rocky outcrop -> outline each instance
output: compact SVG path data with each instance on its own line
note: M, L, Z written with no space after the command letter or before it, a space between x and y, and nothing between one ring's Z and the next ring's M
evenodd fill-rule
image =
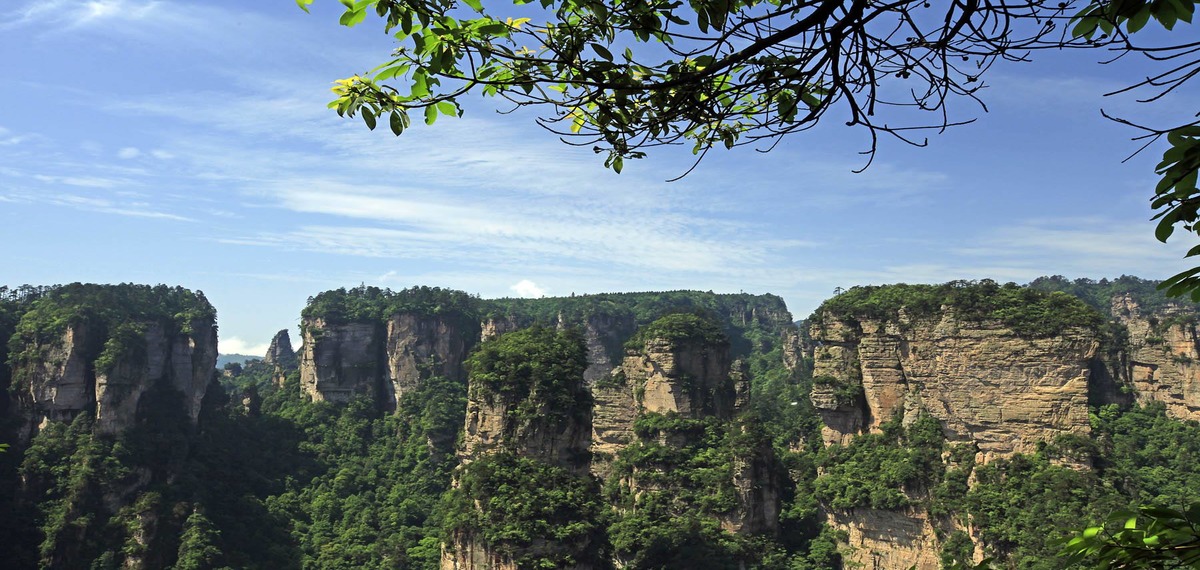
M81 324L68 325L62 336L46 344L35 344L31 351L39 355L37 359L17 364L17 378L24 376L28 391L27 410L35 424L43 418L50 421L68 421L80 412L93 407L95 398L94 374L92 367L96 345L103 339L92 339L97 335L86 326Z
M697 420L714 418L737 423L729 428L740 434L734 438L740 442L730 448L732 480L722 484L730 484L737 501L736 507L716 517L726 531L741 534L773 534L778 532L783 472L777 462L769 439L733 417L739 407L748 403L749 389L743 362L731 360L729 342L693 338L678 340L651 337L644 340L640 349L629 351L620 369L614 370L609 379L592 386L595 404L592 440L592 472L607 478L611 469L611 458L636 440L634 425L639 414L654 413ZM660 480L662 476L640 477L636 471L627 479L620 482L633 496L648 491L671 491L642 480ZM695 435L657 435L658 444L683 447L693 445Z
M1088 432L1088 368L1100 345L1097 333L1073 328L1051 338L1023 338L996 322L962 322L948 312L932 319L880 322L861 320L839 321L840 316L828 315L814 326L814 386L811 398L826 424L824 435L827 443L844 443L857 433L872 429L899 415L908 423L924 411L941 421L948 440L976 442L985 459L1033 451L1036 445L1064 433Z
M624 353L623 344L634 332L636 325L631 315L617 316L603 314L589 315L582 324L582 330L587 350L588 366L584 373L585 382L589 385L608 377L616 366L620 364L620 359ZM560 317L559 328L571 326Z
M299 364L299 359L291 344L289 332L286 328L278 332L272 339L266 354L264 358L264 362L269 365L273 365L286 371L295 370Z
M387 405L394 408L404 394L418 387L421 381L432 376L438 376L465 382L466 376L463 364L468 354L478 341L480 334L478 326L460 319L438 315L431 316L413 313L400 313L392 316L387 323L386 334L387 382L385 386Z
M515 317L510 316L485 319L481 324L480 340L487 340L495 338L505 333L514 331L520 329L521 325Z
M727 419L731 417L736 399L736 389L730 375L731 361L728 343L710 344L698 341L690 341L682 343L652 338L647 341L642 349L625 357L622 370L637 397L638 408L643 412L674 413L693 418L712 416Z
M315 401L346 402L358 396L378 398L382 388L385 370L383 349L384 341L382 328L372 323L351 323L331 324L319 318L305 321L302 330L304 339L300 359L300 382L302 390Z
M633 391L623 370L619 368L611 371L609 376L591 384L591 392L594 404L590 439L591 465L591 472L601 478L608 478L612 461L620 451L634 441L633 425L639 412Z
M848 567L859 568L866 570L937 570L943 567L939 558L941 542L933 525L924 511L918 509L907 512L858 508L831 515L829 523L845 531L847 548L843 552Z
M578 414L550 409L551 403L544 400L535 392L522 399L510 399L497 394L486 394L476 388L469 391L461 461L468 463L475 458L502 450L563 467L581 473L587 470L589 443L592 421L590 408L580 406ZM575 399L581 403L591 400L581 383L573 390L577 395Z
M737 501L737 508L721 518L724 530L735 533L760 535L765 534L773 535L779 533L779 516L782 503L783 471L778 467L770 440L762 437L752 449L734 449L733 470L733 485ZM744 437L747 433L748 426L743 424L736 427Z
M85 411L94 414L96 430L102 433L119 433L137 422L142 395L157 386L166 385L182 394L184 411L193 425L197 421L202 401L214 372L217 355L216 327L210 319L195 319L183 330L173 323L155 321L133 325L131 329L141 331L131 338L120 340L129 345L107 355L108 361L97 369L97 359L107 340L103 331L82 324L70 325L61 336L45 346L35 346L32 351L40 355L36 360L18 364L18 377L27 379L26 415L32 425L44 421L66 421Z
M181 334L160 323L149 323L143 328L144 351L135 349L132 353L114 362L110 370L96 372L96 429L103 433L117 433L131 426L136 417L141 397L162 379L168 380L170 386L182 394L184 409L193 424L197 421L203 399L212 376L217 356L215 330L210 322L192 321L190 334Z
M1131 295L1117 295L1112 302L1112 314L1128 331L1128 357L1126 361L1111 364L1109 369L1115 369L1126 384L1132 387L1136 399L1143 403L1154 401L1162 402L1171 417L1188 420L1200 420L1200 339L1197 334L1197 313L1194 309L1172 304L1161 310L1146 314Z
M318 318L304 321L304 342L300 357L300 379L302 388L313 400L344 402L361 395L375 398L381 409L394 410L404 394L418 387L423 379L438 376L465 382L464 362L471 349L477 344L480 334L478 325L452 315L429 315L414 313L397 313L381 324L360 322L332 324Z

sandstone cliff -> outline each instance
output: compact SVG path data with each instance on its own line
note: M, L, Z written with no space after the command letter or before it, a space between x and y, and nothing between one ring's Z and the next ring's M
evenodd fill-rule
M947 442L973 443L980 463L1019 453L1031 453L1062 434L1089 434L1089 378L1097 364L1102 336L1097 326L1068 326L1049 335L1024 334L994 318L961 318L955 308L943 305L940 310L908 311L902 306L890 319L827 311L816 314L811 329L814 366L811 399L824 424L822 435L826 445L847 445L859 434L878 430L882 424L898 417L907 426L926 413L938 420ZM873 570L940 569L939 553L945 534L961 529L951 520L933 520L920 501L896 511L862 508L829 510L827 523L846 532L847 548L843 554L849 563Z
M305 320L302 327L303 343L300 358L300 382L302 390L315 401L347 402L357 396L380 398L385 370L383 356L384 338L379 326L373 323L328 323L323 319Z
M467 356L480 339L479 326L458 316L426 315L415 313L399 313L388 319L386 330L387 383L385 388L390 406L394 407L405 393L417 387L422 380L435 375L461 382L467 380L463 364Z
M1169 304L1163 309L1145 314L1140 305L1131 295L1117 295L1112 300L1112 316L1127 329L1127 360L1108 363L1109 370L1115 370L1121 383L1131 386L1138 402L1158 401L1164 404L1169 415L1184 420L1200 420L1200 339L1197 334L1197 312L1195 308L1177 304Z
M395 409L401 397L419 385L423 379L438 376L465 382L464 362L469 351L479 342L479 326L457 317L406 312L393 315L384 323L361 322L330 323L320 318L304 320L304 342L300 357L300 377L302 389L314 400L344 402L358 396L374 397L383 409Z
M31 426L44 421L66 421L83 412L94 414L96 429L104 434L121 432L136 423L141 396L161 382L182 393L185 412L193 425L197 420L206 389L212 377L217 356L216 327L211 319L195 319L182 331L173 323L155 321L127 325L131 335L119 340L127 345L121 350L103 350L106 344L112 346L114 340L106 338L102 327L79 324L68 326L65 332L45 343L35 342L26 347L26 354L40 355L34 359L22 359L17 363L15 376L24 381L19 388L23 393L24 412ZM97 360L103 352L108 355L106 362L97 367Z
M297 368L299 364L299 359L291 344L290 335L286 328L277 332L272 339L264 359L265 364L273 365L285 370L293 370Z
M940 420L949 441L975 441L986 458L1032 451L1039 442L1049 441L1061 433L1086 433L1088 429L1088 385L1089 363L1095 356L1100 343L1096 331L1073 329L1049 338L1024 338L998 322L964 322L948 311L932 318L912 319L903 316L894 322L851 319L847 322L840 316L828 315L814 326L814 386L811 398L826 424L824 434L827 443L845 443L856 434L872 429L900 414L908 422L923 410Z
M661 338L650 338L641 349L626 357L622 365L622 371L633 387L641 412L675 413L692 418L711 416L729 420L734 408L736 390L731 377L731 358L728 344L724 342L711 343L700 340L675 341Z

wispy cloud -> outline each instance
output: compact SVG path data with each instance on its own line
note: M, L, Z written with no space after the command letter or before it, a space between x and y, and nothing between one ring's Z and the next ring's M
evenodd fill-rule
M134 200L119 200L65 193L51 193L18 190L9 190L9 193L0 195L0 201L29 204L37 203L85 211L139 218L191 222L196 221L188 217L164 211L147 202Z
M51 184L61 184L71 186L91 188L113 188L123 184L129 184L128 180L99 177L59 176L37 174L32 176L32 178L41 182Z
M37 0L28 2L23 5L0 16L0 29L31 25L48 26L56 26L63 30L101 24L109 24L115 21L140 21L153 17L160 7L160 1L139 2L124 0Z

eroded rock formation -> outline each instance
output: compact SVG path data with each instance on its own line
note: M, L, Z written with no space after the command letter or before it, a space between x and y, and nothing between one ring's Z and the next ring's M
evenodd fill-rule
M18 364L15 376L23 379L25 414L31 426L44 421L66 421L83 412L94 413L96 430L102 433L118 433L136 424L141 396L161 383L180 392L185 413L193 424L197 421L206 389L214 373L217 354L216 327L210 319L196 319L183 331L173 324L156 321L141 323L135 327L139 331L126 348L110 356L110 360L97 367L97 359L106 341L103 330L83 324L70 325L61 336L41 346L33 346L31 352L39 354L38 359Z
M302 327L304 338L300 359L300 384L305 393L315 401L347 402L360 394L377 399L381 391L384 373L383 347L384 337L380 327L372 323L349 323L331 324L320 318L306 321Z
M1177 305L1168 305L1165 309L1146 314L1130 295L1120 295L1113 298L1112 313L1115 319L1126 327L1128 334L1128 358L1126 362L1111 363L1110 368L1125 376L1124 380L1131 386L1136 399L1140 402L1158 401L1164 404L1169 415L1184 420L1200 420L1200 339L1197 334L1196 311Z
M277 332L272 339L264 359L265 364L273 365L286 370L293 370L297 368L299 364L299 359L291 344L289 331L286 328Z
M458 381L465 381L466 376L463 364L470 351L479 341L480 333L478 326L462 319L436 315L430 316L413 313L400 313L392 316L387 322L386 333L387 382L385 388L389 405L393 408L405 393L417 388L421 381L432 376L439 376Z
M1088 385L1089 363L1096 355L1100 340L1093 330L1072 329L1050 338L1023 338L997 322L962 322L948 311L933 318L881 322L865 320L838 321L839 316L827 315L823 321L814 325L814 386L811 398L826 424L824 435L827 443L845 443L856 434L874 428L898 415L910 423L922 410L940 420L948 440L977 442L985 459L1032 451L1039 442L1046 442L1063 433L1086 433L1088 429Z

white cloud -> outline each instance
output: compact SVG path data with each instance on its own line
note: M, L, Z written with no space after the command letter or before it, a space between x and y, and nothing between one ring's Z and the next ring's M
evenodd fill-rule
M269 343L252 344L238 337L219 338L219 351L223 354L238 354L254 356L265 356L269 347Z
M140 150L134 147L124 147L119 150L117 154L118 158L125 159L132 159L137 157L141 154Z
M175 158L175 155L167 151L160 149L155 149L150 151L151 156L157 159L164 160L169 160Z
M539 298L545 296L547 292L545 289L539 286L529 279L524 279L509 287L518 297L527 298Z

